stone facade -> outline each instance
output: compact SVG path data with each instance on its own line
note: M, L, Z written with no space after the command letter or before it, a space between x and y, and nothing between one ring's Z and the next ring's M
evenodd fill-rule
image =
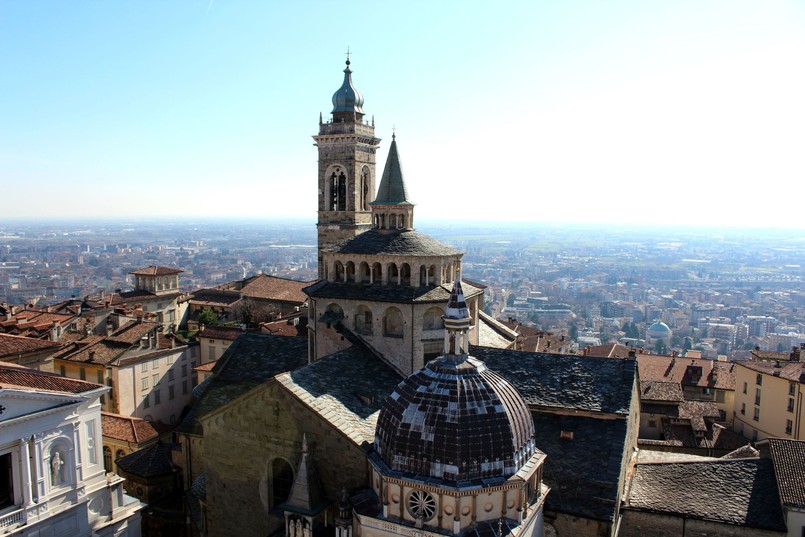
M782 532L721 523L717 522L656 513L643 512L624 509L619 537L644 537L648 535L683 535L693 537L779 537L787 534Z
M359 488L369 481L369 469L364 451L352 441L291 395L274 380L231 405L203 420L205 450L209 453L232 453L233 438L237 438L237 457L211 457L206 460L207 503L216 507L207 514L208 535L265 536L282 529L284 522L281 516L272 516L268 513L286 499L275 497L274 474L277 470L286 467L296 471L302 449L302 437L306 435L310 454L325 494L330 498L338 498L342 487L353 489ZM241 518L230 513L249 513L249 524L244 525Z

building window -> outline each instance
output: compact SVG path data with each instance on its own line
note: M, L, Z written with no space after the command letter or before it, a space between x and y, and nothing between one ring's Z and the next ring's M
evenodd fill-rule
M158 369L159 365L159 360L160 359L156 358L152 360L152 369Z
M143 377L141 382L142 386L141 385L142 390L144 390L148 389L149 386L148 379L147 377Z
M80 380L86 380L86 369L83 367L81 367L79 372Z
M213 361L216 359L216 355L215 348L211 346L208 349L208 359L209 361Z
M741 403L741 407L740 412L742 415L745 415L746 408L746 404L745 403Z
M186 364L182 364L181 367L181 371L182 377L186 377L187 375L187 366Z
M743 385L743 394L747 394L748 386L747 382L744 382Z
M115 458L115 460L118 460L126 456L125 452L122 450L117 450Z
M167 364L172 364L174 361L174 356L172 355L168 355L166 359L167 359Z
M150 406L150 394L145 394L143 401L143 408L149 408Z
M758 436L758 431L753 429L752 434L752 442L757 442Z
M141 372L147 372L148 370L148 366L147 362L142 362L141 365Z
M762 385L762 374L758 373L756 377L756 384L758 385Z
M169 400L173 400L175 397L174 385L170 385L168 388L169 394Z
M160 404L161 400L160 390L159 389L155 389L154 391L153 389L154 399L154 404L156 405Z
M276 506L286 501L290 493L293 483L293 471L289 463L283 459L277 458L272 463L272 505Z
M160 382L160 379L158 374L154 374L156 375L152 375L152 385L155 386Z
M794 383L790 383L789 386L789 396L793 397L795 394L796 390L796 386Z
M795 401L793 398L789 398L788 400L787 411L789 412L793 412L794 410L794 405Z
M650 419L648 422L648 427L652 428L656 428L656 420L654 419Z
M60 365L60 375L62 376L66 376L66 368L64 365Z
M14 488L14 481L13 468L12 453L5 453L0 456L0 509L4 509L11 506L15 505Z
M756 389L755 400L755 405L760 405L761 397L761 391L758 387L758 389Z
M97 372L97 382L98 384L102 384L104 383L103 376L103 372L104 371L100 370L98 371Z
M174 371L173 369L169 369L167 373L169 382L174 380Z
M188 393L188 384L187 380L183 380L182 383L182 394L185 395Z
M791 435L792 433L793 425L793 421L791 420L786 420L786 428L785 432L787 435Z
M756 407L754 410L753 420L755 421L759 421L760 409Z
M107 472L112 472L112 454L111 449L107 446L103 446L104 463L104 467Z

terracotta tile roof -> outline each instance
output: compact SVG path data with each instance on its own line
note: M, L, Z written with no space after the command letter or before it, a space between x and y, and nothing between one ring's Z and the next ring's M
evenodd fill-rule
M307 324L305 319L301 319L298 315L293 317L278 319L274 321L264 322L259 325L262 333L267 333L275 335L293 337L307 337ZM293 318L298 318L299 322L294 325Z
M198 366L193 368L194 371L208 372L212 371L215 366L218 360L214 360L214 361L207 362Z
M766 362L747 361L738 363L742 366L754 371L771 375L795 382L805 383L805 362Z
M232 291L217 289L201 289L192 293L190 300L191 304L200 306L219 307L227 307L232 305L242 297L238 291Z
M0 358L29 353L50 350L54 351L60 347L60 343L8 334L0 334Z
M301 304L307 300L307 296L301 290L314 282L304 282L260 274L244 280L240 291L243 296L253 298L289 302L295 302Z
M637 357L639 376L642 381L677 382L685 386L695 386L731 390L735 390L735 376L734 363L717 361L699 358L691 358L638 354Z
M102 426L103 436L135 444L141 444L157 438L160 435L153 425L148 421L140 418L125 416L104 412L102 412Z
M680 383L675 382L645 381L640 380L640 401L647 401L680 402L684 400L683 391Z
M750 351L750 354L753 360L761 360L774 361L781 360L786 361L790 359L790 353L786 352L774 351L767 351L755 349Z
M805 508L805 441L777 438L769 438L768 443L776 477L781 501L784 505L799 508Z
M629 353L635 351L635 349L618 343L610 343L612 344L586 347L584 350L584 355L592 357L609 358L629 358Z
M239 336L244 333L244 330L234 327L212 326L202 325L201 329L197 332L196 337L199 338L218 339L222 340L233 341Z
M129 272L129 274L136 275L154 276L161 275L165 275L176 274L184 272L183 270L168 267L158 266L150 266L146 268L139 269Z
M157 328L157 323L145 322L129 322L118 329L105 339L109 341L124 343L131 345L138 343L141 339L149 334L153 330Z
M2 363L0 367L0 388L26 388L64 393L83 393L103 387L94 383L63 377L52 373L48 373L12 364Z

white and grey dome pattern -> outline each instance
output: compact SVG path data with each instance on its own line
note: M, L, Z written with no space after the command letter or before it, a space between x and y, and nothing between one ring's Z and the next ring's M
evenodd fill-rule
M374 446L377 453L391 470L400 472L412 478L435 479L450 483L456 483L478 479L507 478L516 473L536 451L533 422L527 405L514 387L478 360L465 356L447 355L434 360L399 384L384 404L378 418Z

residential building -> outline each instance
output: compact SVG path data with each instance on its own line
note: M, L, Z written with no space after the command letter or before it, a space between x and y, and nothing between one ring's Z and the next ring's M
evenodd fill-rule
M805 440L805 369L805 362L788 360L762 361L751 360L736 363L736 385L734 415L734 430L754 442L771 437Z

